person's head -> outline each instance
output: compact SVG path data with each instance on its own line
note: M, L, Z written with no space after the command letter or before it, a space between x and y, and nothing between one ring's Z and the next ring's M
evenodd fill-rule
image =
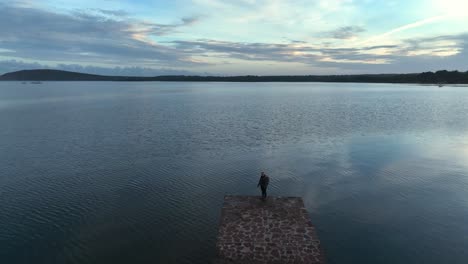
M265 176L265 174L262 170L261 175L261 176Z

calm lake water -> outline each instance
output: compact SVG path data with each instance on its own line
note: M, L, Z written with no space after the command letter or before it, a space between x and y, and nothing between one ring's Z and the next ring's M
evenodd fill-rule
M224 194L259 194L256 184L261 170L271 176L270 195L302 196L325 249L329 263L453 263L468 263L468 87L445 87L381 84L285 83L157 83L93 82L46 82L40 85L0 81L0 263L208 263L214 255L220 209Z

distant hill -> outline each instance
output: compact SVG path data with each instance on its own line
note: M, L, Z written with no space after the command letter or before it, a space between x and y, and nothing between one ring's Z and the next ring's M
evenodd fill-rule
M43 69L39 69L35 70L24 70L13 72L7 73L1 76L0 75L0 80L19 81L101 81L114 80L114 77L97 75L80 73L74 72L57 70Z
M435 84L439 83L450 84L468 84L468 72L450 71L445 70L434 72L429 72L409 74L372 74L350 75L311 75L291 76L287 75L277 76L257 76L253 75L239 76L191 76L175 75L147 77L117 76L107 76L81 73L57 70L43 69L25 70L7 73L0 76L0 81L167 81L220 82L356 82L379 83L420 83Z

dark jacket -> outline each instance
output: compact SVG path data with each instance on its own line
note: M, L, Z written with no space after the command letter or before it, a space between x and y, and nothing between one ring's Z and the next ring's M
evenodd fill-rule
M266 176L261 176L258 183L257 187L260 186L266 188L268 186L269 182L269 177L265 175Z

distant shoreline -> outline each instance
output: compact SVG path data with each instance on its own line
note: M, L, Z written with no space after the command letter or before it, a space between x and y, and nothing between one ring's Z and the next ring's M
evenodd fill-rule
M348 83L403 83L426 84L437 84L441 85L448 84L468 84L468 72L450 71L445 70L434 72L413 73L405 74L368 74L346 75L296 75L258 76L253 75L237 76L196 76L174 75L147 77L121 76L109 76L89 74L57 70L43 69L25 70L7 73L0 76L0 81L129 81L133 82L144 81L185 82L325 82Z

